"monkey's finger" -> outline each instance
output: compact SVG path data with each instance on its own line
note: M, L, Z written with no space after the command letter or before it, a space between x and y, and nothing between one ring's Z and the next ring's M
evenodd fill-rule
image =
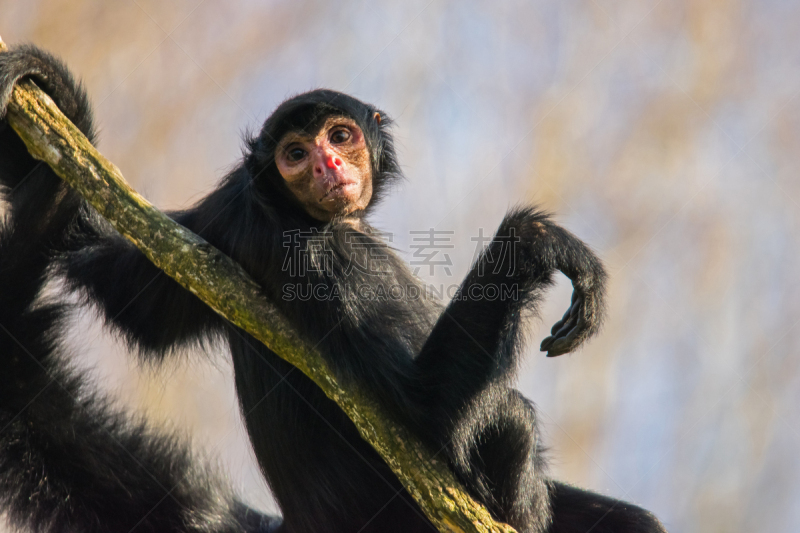
M579 314L570 314L561 320L552 328L551 335L543 340L539 351L545 351L549 350L553 342L565 336L577 326L577 322L579 319Z
M583 291L577 289L573 289L573 292L571 298L571 303L574 304L581 296Z
M573 293L572 302L570 307L559 321L557 321L551 329L551 335L555 335L564 325L569 319L577 314L580 307L583 301L582 297L576 295L576 293Z
M550 358L555 357L562 355L571 351L571 346L565 346L561 343L558 344L551 347L547 352L546 357ZM560 340L563 341L563 339Z
M562 339L566 333L574 329L573 320L569 322L560 330L556 334L549 336L543 340L540 346L540 351L549 351L551 348L554 342Z
M571 351L578 343L581 334L585 326L585 320L581 319L569 332L565 337L555 339L549 346L547 357L554 357Z
M555 357L561 355L570 351L570 347L564 344L564 339L557 339L552 342L547 352L546 357Z
M575 328L579 320L580 315L577 313L569 316L568 320L554 333L551 334L555 338L561 338L566 336L571 330Z
M557 349L551 349L546 353L546 357L549 358L556 357L564 354L569 352L569 349L555 350Z
M572 308L572 304L561 318L555 323L551 329L551 334L555 334L556 330L557 332L569 318L571 316Z
M563 326L569 319L570 318L569 313L570 315L569 309L566 314L553 325L550 332L551 335L555 335Z
M551 336L549 336L544 339L543 340L540 346L540 351L548 351L549 346L553 343L555 339Z

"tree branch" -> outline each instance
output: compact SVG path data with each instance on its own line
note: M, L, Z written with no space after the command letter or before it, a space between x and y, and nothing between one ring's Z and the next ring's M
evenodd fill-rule
M438 459L403 426L395 422L375 400L356 388L345 388L327 367L322 357L297 336L290 325L262 296L260 288L239 265L198 236L176 223L148 202L125 182L118 168L100 154L85 137L58 109L52 100L32 83L28 80L14 88L6 119L24 142L32 156L49 164L56 174L76 190L126 238L138 247L155 265L196 295L219 314L263 343L278 355L298 368L315 382L352 420L363 438L375 448L440 532L512 533L515 529L493 520L486 509L472 499L460 485L443 460ZM0 39L0 51L7 49Z

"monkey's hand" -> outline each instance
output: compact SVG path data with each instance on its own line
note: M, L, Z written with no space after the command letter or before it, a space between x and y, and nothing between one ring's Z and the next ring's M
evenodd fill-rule
M0 118L4 117L15 85L25 79L31 79L54 100L59 107L71 119L75 118L75 109L71 109L78 87L64 64L52 55L32 45L12 46L5 53L0 53Z
M91 141L94 137L91 112L87 96L84 90L61 61L44 51L31 45L13 46L7 51L0 53L0 185L13 189L39 164L28 153L27 149L4 119L12 93L16 84L25 79L31 79L45 92L51 97L59 108Z
M560 320L551 329L551 335L542 341L540 351L547 351L547 357L555 357L572 351L599 330L603 317L602 290L586 289L574 284L573 292L570 307Z
M542 289L548 285L554 272L559 270L572 281L573 291L571 303L566 313L551 329L551 335L543 340L540 349L547 352L548 357L554 357L574 350L600 330L604 315L606 273L601 261L586 244L563 228L552 222L547 214L530 207L512 211L506 218L498 231L498 235L515 235L509 231L514 229L519 236L518 259L520 265L530 265L530 268L520 269L522 282L532 289Z

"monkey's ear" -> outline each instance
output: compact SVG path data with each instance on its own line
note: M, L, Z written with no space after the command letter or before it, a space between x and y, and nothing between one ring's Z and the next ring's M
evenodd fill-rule
M373 116L374 119L378 125L380 125L382 119L380 113L376 112L375 112Z

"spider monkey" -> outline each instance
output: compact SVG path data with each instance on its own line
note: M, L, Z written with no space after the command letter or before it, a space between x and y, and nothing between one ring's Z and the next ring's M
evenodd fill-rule
M361 438L350 419L305 376L249 335L229 324L148 261L142 253L113 230L45 165L34 160L11 128L0 122L0 183L9 207L0 235L0 502L13 524L39 531L134 531L426 532L435 530L378 454ZM605 273L598 258L578 239L532 207L512 209L446 308L425 297L358 297L359 286L388 294L394 286L423 289L420 283L365 219L400 174L389 129L391 122L383 111L342 93L317 89L284 101L248 141L244 158L215 189L192 208L168 214L240 263L302 336L316 347L339 378L364 387L447 463L472 496L488 507L493 516L523 532L664 532L656 517L641 508L548 479L533 405L511 386L520 357L525 315L531 313L557 270L573 282L572 304L541 345L549 357L572 351L597 332L602 320ZM158 361L171 355L176 347L222 336L230 346L238 398L255 454L282 512L283 519L262 516L238 502L213 475L193 464L182 444L135 422L83 386L83 378L67 369L59 342L66 305L41 295L44 282L54 274L100 309L107 325L118 332L147 359ZM95 136L87 94L58 59L33 46L20 46L0 55L0 117L4 116L11 91L20 79L33 79L92 142ZM321 286L340 295L336 298L285 298L286 285ZM481 298L488 286L514 286L513 297ZM308 268L286 268L287 249ZM348 268L355 263L376 268Z

